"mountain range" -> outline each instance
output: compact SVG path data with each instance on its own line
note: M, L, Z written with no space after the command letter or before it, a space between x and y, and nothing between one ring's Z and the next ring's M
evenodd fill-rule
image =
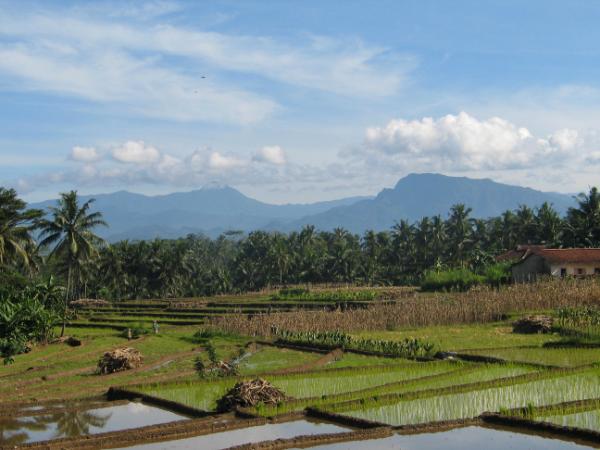
M488 179L474 179L433 174L411 174L399 180L395 187L383 190L376 196L352 197L308 204L293 204L277 205L265 203L248 197L231 187L208 187L194 191L155 196L150 196L122 191L109 194L82 196L82 200L96 198L93 209L101 211L111 227L98 230L99 234L110 241L180 237L192 233L202 233L214 237L228 230L238 230L246 232L259 229L285 231L293 231L309 224L323 230L341 227L360 234L368 229L379 230L389 229L397 220L404 219L413 222L425 216L441 215L445 218L452 204L463 203L472 209L472 217L484 218L497 215L508 209L514 209L523 204L532 207L540 206L544 202L549 202L562 214L575 203L571 195L539 191L527 188L498 183ZM54 204L54 199L29 206L43 209Z

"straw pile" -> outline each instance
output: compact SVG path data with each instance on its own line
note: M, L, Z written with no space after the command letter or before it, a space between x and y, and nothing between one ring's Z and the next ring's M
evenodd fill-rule
M98 370L99 374L108 374L136 368L142 365L143 361L141 353L137 350L133 348L121 348L105 353L98 363Z
M553 318L548 316L540 315L536 315L532 316L528 316L524 318L519 320L513 324L513 332L516 333L526 334L549 333L551 332L553 323Z
M264 379L258 378L257 379L237 383L228 393L217 402L217 410L220 412L225 412L233 410L239 407L245 408L257 406L259 403L266 404L277 404L289 398L277 388Z

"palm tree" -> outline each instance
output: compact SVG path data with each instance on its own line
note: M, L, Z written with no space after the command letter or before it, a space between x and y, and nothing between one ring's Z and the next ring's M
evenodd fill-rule
M465 259L468 253L469 247L472 242L472 221L469 216L473 209L467 207L463 204L456 204L451 207L450 214L447 222L447 226L450 245L450 258L457 263L460 267L464 267Z
M39 245L43 248L53 246L48 259L56 259L67 276L67 285L65 293L65 298L61 336L64 335L68 310L68 304L79 290L80 277L82 266L97 254L97 248L105 242L92 232L96 226L107 226L100 212L89 213L90 207L94 200L90 199L80 206L76 190L66 193L62 193L57 206L49 208L52 215L52 219L43 219L38 222L41 232L40 236L42 240Z
M594 247L600 245L600 193L596 187L592 187L587 195L583 193L579 194L576 198L578 204L578 208L569 208L567 215L568 230L570 235L571 245L590 247Z
M12 262L21 262L24 266L29 266L32 260L32 250L35 248L31 234L36 225L36 220L41 217L42 212L38 210L26 210L26 203L17 197L17 192L13 189L0 188L0 266Z

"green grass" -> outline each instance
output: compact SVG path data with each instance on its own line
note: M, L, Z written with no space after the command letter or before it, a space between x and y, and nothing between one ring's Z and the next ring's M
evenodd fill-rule
M413 363L418 364L418 361L401 358L392 358L369 356L352 353L343 353L342 359L330 362L325 366L329 369L334 368L357 367L379 365L396 365L399 363Z
M138 391L151 395L165 399L178 402L205 411L210 411L215 409L217 400L221 398L226 393L228 389L232 388L237 381L235 378L228 378L218 380L203 382L197 382L169 387L156 386L137 388Z
M254 374L266 372L270 372L285 368L299 366L315 361L321 357L322 354L297 351L287 349L283 349L268 347L261 349L257 352L244 359L240 364L239 370L242 375Z
M498 411L504 408L512 408L523 407L529 404L537 406L575 400L594 398L600 396L600 369L594 369L579 374L539 380L518 384L453 394L440 395L412 400L401 400L393 404L381 405L372 405L367 402L363 409L347 411L337 411L356 417L387 423L391 425L403 425L475 417L486 411Z
M546 342L559 340L561 336L550 334L518 334L512 333L512 324L505 322L500 323L445 326L438 326L402 329L394 331L386 331L359 333L352 335L357 337L386 340L402 340L406 338L417 338L435 344L438 348L448 351L460 351L470 349L513 347L532 345L539 346Z
M528 362L563 367L575 367L593 363L600 362L600 348L584 348L568 347L566 348L526 348L496 349L481 351L469 352L475 354L495 357L511 361Z

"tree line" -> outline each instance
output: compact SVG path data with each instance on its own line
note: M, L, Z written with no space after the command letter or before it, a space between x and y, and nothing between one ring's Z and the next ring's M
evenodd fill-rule
M550 247L600 247L600 195L595 187L576 197L576 204L562 217L547 202L536 208L526 206L486 219L473 218L471 209L461 204L454 205L446 216L425 217L413 224L401 219L389 230L379 232L369 231L359 235L340 228L321 232L311 225L290 233L255 231L248 234L232 231L213 239L198 234L175 240L124 241L109 245L95 234L97 227L106 225L100 212L91 212L92 200L81 205L76 192L63 193L56 206L45 212L27 209L14 190L0 188L0 274L3 285L28 284L31 280L42 281L53 275L64 288L66 302L79 297L97 297L116 300L129 299L201 296L258 290L270 286L309 283L341 283L371 285L416 284L427 272L461 268L481 273L495 261L495 256L520 244L544 244Z

